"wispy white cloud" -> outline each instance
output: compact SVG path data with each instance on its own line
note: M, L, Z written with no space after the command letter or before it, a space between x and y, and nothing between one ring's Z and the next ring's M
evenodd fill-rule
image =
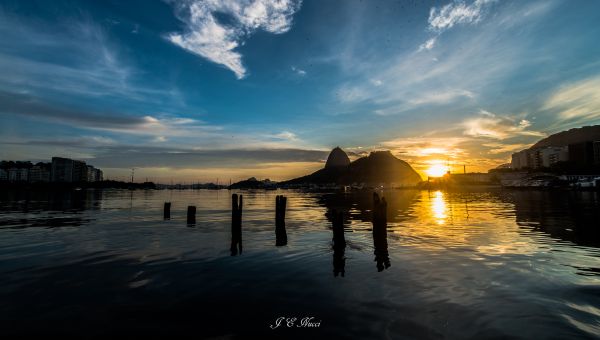
M369 69L352 74L348 81L339 85L333 92L335 100L344 105L345 112L353 112L353 107L362 110L364 106L372 106L371 112L380 115L394 115L416 110L438 109L445 106L456 111L468 112L483 106L496 86L514 75L533 61L531 45L535 43L529 36L514 40L514 33L528 25L542 19L546 11L529 12L527 21L517 23L513 20L508 26L506 19L522 15L517 11L528 10L528 6L498 7L498 11L491 15L491 1L451 2L447 10L435 9L431 18L432 22L439 27L451 27L434 18L451 15L449 9L454 7L465 8L477 14L465 16L471 19L449 19L452 25L480 23L477 30L464 31L450 37L452 44L438 44L439 32L433 32L436 43L423 45L423 50L428 46L433 46L427 58L419 50L407 51L391 58L387 55L379 60L379 64ZM382 86L373 86L370 79L378 79Z
M496 143L486 143L481 146L489 148L488 153L492 155L511 153L521 150L525 149L531 146L534 143L516 143L512 144Z
M530 130L531 122L525 119L517 119L513 117L505 116L500 116L490 112L482 110L476 117L469 118L463 121L460 125L464 129L463 133L468 136L488 138L501 140L518 136L522 136L545 137L544 133L538 131Z
M62 95L67 95L71 98L80 97L107 97L148 102L159 102L163 103L181 99L181 93L171 85L142 83L138 82L140 72L118 45L110 39L109 32L105 27L85 16L64 20L60 25L43 21L25 20L0 10L0 50L0 67L3 75L0 79L0 90L15 91L26 93L39 93L53 98ZM59 58L45 58L46 54L59 56Z
M402 157L411 159L416 157L435 156L446 158L457 158L465 154L462 145L471 140L467 137L433 137L425 136L423 137L417 137L399 138L385 141L381 143L381 145L392 150L394 153L401 154Z
M305 76L307 74L306 71L295 66L292 66L291 69L293 72L300 76Z
M561 86L558 90L549 97L543 105L542 109L555 111L558 119L562 121L574 119L591 119L600 117L600 76L596 76Z
M458 24L474 24L480 22L485 14L487 5L497 0L476 0L472 2L467 2L463 0L458 0L441 7L431 7L428 21L428 30L433 32L435 35L419 46L418 51L431 50L435 45L440 34Z
M287 32L291 27L293 14L300 8L301 2L294 0L190 0L175 3L178 18L186 24L185 32L181 33L170 33L167 38L173 43L191 52L201 56L213 62L224 66L234 72L237 78L242 80L246 75L247 71L242 62L242 55L235 49L243 43L244 39L259 29L276 34ZM227 15L231 20L227 24L218 19L218 15Z
M435 37L428 39L426 42L420 45L418 51L429 50L431 50L435 45L437 38L438 37Z
M431 8L428 21L430 29L437 32L441 32L451 28L457 24L469 24L479 22L484 14L485 6L495 1L496 0L476 0L470 3L465 1L459 0L450 3L440 8L434 7Z
M383 85L383 81L379 79L372 79L371 78L370 83L375 86L379 86Z
M289 131L282 131L282 132L275 135L273 136L280 139L281 139L293 141L298 140L298 139L297 135Z

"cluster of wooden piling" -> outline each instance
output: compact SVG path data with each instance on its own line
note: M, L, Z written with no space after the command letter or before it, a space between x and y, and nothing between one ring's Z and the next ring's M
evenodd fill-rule
M276 246L283 246L287 244L287 234L285 224L285 217L287 201L287 197L280 195L276 195L276 204L275 221L276 229L275 227L276 235Z
M378 194L374 192L373 197L373 202L372 217L375 260L379 271L390 266L387 241L387 203L384 197L380 198ZM339 275L344 276L346 242L344 232L344 212L335 210L330 211L331 216L333 235L332 239L334 254L333 260L335 277ZM242 223L243 195L232 194L231 245L231 255L242 254ZM282 246L287 244L287 234L285 224L287 197L277 194L275 202L275 220L276 246ZM187 224L196 224L196 206L188 206L187 213ZM163 214L164 219L170 219L171 202L165 202Z

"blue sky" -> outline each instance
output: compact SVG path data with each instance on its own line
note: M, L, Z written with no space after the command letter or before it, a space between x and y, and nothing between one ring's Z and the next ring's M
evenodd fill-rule
M375 149L388 149L421 171L436 162L448 162L457 168L483 171L508 161L511 154L556 131L600 122L600 1L545 0L541 1L294 1L290 0L86 1L0 1L0 134L2 159L46 160L55 155L78 158L105 169L108 177L124 179L131 167L137 167L139 176L159 181L214 181L217 177L235 180L252 176L282 180L320 168L328 150L338 145L356 157Z

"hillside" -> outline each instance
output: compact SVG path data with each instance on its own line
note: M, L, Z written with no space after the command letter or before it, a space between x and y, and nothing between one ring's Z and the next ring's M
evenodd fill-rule
M388 151L373 152L368 156L357 159L346 166L326 167L309 175L287 181L280 184L285 185L298 185L317 184L334 183L340 185L348 185L354 183L364 183L368 185L377 185L383 183L408 186L415 185L422 180L419 174L406 162L395 157ZM336 148L333 152L339 153L342 149Z
M534 149L551 146L566 146L570 144L574 144L592 140L600 140L600 125L596 125L592 126L586 126L579 128L575 128L565 131L560 132L549 136L539 141L532 146L531 149Z

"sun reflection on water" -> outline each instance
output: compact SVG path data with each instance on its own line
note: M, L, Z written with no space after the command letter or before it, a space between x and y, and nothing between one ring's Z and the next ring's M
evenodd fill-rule
M431 206L432 214L435 219L437 224L440 225L444 225L447 217L447 208L446 203L444 199L444 194L440 191L436 191L434 195L431 199Z

